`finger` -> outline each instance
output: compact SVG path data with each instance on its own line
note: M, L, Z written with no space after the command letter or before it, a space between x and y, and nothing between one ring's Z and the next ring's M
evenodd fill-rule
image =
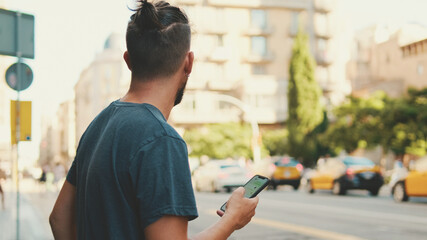
M216 212L218 216L222 217L224 214L224 212L220 210L217 210Z
M256 204L257 205L259 201L259 197L257 196L253 198L250 199Z
M232 193L238 195L240 196L241 194L243 196L245 192L245 189L243 187L239 187Z

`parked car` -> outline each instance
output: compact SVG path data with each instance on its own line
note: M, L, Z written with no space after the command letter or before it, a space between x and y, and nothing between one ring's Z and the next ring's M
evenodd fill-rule
M315 190L324 189L332 190L332 193L336 195L345 195L348 189L364 189L369 191L372 196L377 196L381 187L384 182L382 175L381 175L379 166L375 165L370 159L361 157L346 156L339 158L333 158L319 159L317 166L307 183L308 192L313 194Z
M230 192L234 189L245 184L252 176L248 170L244 167L240 165L238 161L230 160L211 160L202 166L201 166L195 170L193 176L195 188L198 191L206 191L217 192L223 190Z
M398 202L407 201L409 200L409 197L427 197L427 156L420 159L416 160L412 166L410 166L410 170L407 175L403 177L403 178L396 182L392 188L392 195L394 200Z
M299 188L301 179L301 172L303 171L303 167L301 163L300 163L295 159L291 157L283 157L274 163L275 167L271 179L270 185L275 191L278 185L290 185L296 190Z

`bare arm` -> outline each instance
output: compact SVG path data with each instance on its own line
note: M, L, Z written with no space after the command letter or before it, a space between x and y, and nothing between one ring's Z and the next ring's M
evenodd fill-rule
M201 239L205 240L216 239L214 240L223 239L227 239L234 231L242 228L247 225L255 214L255 209L258 203L259 198L257 197L250 199L244 197L245 191L243 187L240 187L234 191L227 204L226 211L225 213L219 210L217 212L218 215L223 217L220 220L210 227L192 237L191 239L196 240Z
M197 234L190 239L196 240L199 239L208 240L213 239L217 240L226 239L236 230L240 229L250 222L251 218L255 215L255 211L258 201L258 197L252 198L253 199L244 198L244 188L238 188L232 195L228 201L226 214L219 210L217 214L223 217L217 222L205 230ZM154 239L159 240L170 240L172 235L174 239L180 240L187 239L188 220L184 217L174 216L164 216L152 224L147 227L144 231L146 239L150 240Z
M49 220L54 237L57 240L61 240L76 239L76 218L75 214L76 208L76 188L72 184L67 181L65 181L51 214L50 215Z

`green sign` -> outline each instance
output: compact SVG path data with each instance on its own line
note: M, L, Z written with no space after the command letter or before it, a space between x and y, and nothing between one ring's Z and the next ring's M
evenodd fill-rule
M17 12L0 9L0 55L17 56L18 51L22 53L20 57L34 59L34 16L32 15Z

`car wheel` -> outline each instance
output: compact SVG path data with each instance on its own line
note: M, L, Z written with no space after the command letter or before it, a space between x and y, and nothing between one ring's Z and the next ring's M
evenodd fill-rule
M217 188L216 190L215 182L212 181L211 184L211 192L218 192Z
M291 186L295 189L293 190L298 190L298 189L300 185L299 183L293 185Z
M408 195L406 194L405 185L404 187L404 182L400 182L396 184L393 191L393 199L397 202L399 202L408 201L409 199Z
M380 188L376 188L374 189L370 189L369 191L371 196L378 196Z
M274 178L272 178L268 187L271 189L276 190L277 190L277 184Z
M315 191L313 187L312 186L311 181L307 181L306 185L306 189L308 193L313 194Z
M340 181L335 181L333 185L332 192L335 195L344 195L346 194L346 190L343 188L339 182Z

